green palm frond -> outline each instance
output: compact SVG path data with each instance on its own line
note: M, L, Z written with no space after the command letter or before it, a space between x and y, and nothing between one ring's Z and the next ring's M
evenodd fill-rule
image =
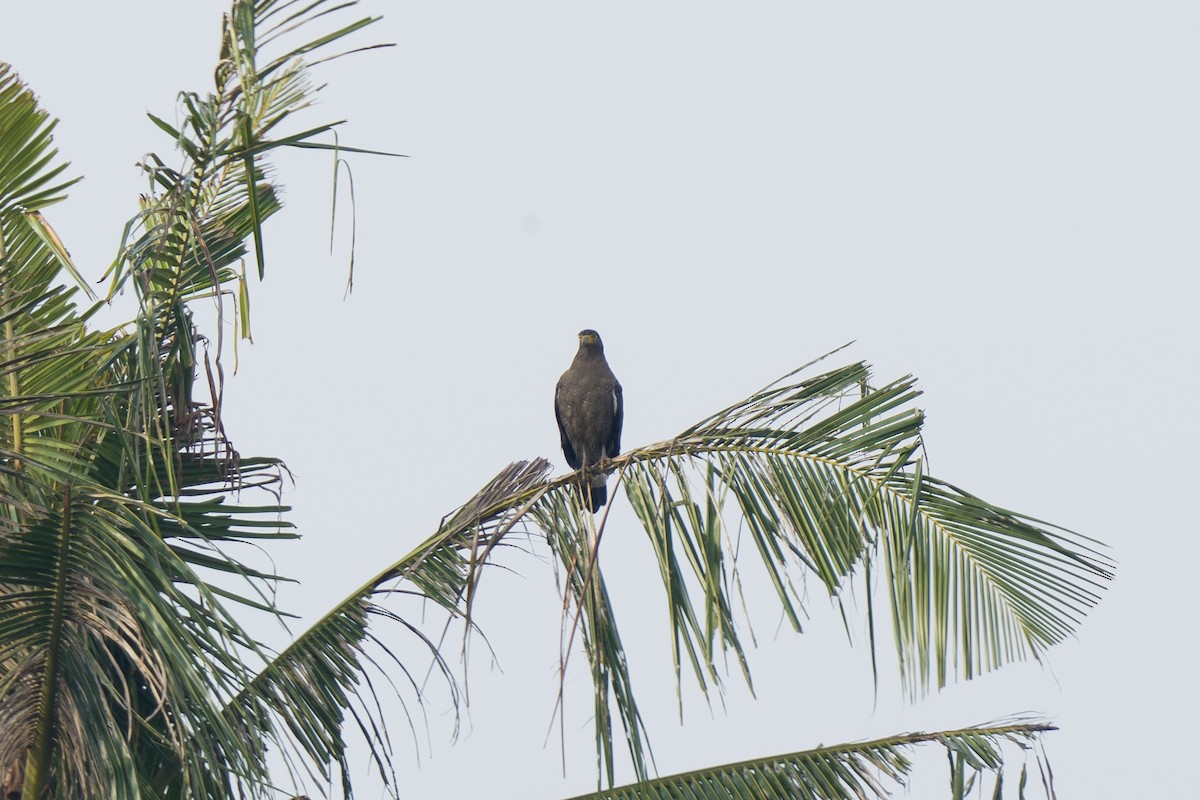
M0 763L23 765L25 796L41 796L65 775L77 775L78 797L121 786L102 753L125 733L98 723L94 732L83 728L87 713L113 700L114 682L103 677L114 659L129 659L150 693L162 685L160 664L141 653L141 641L127 598L111 590L92 532L91 510L79 494L106 430L101 418L105 366L113 350L105 333L89 333L71 298L74 292L56 285L63 258L38 210L60 199L67 185L50 138L54 123L6 65L0 64L0 445L0 500L4 501L0 531Z
M390 790L396 791L392 747L374 683L362 677L373 667L385 678L389 673L403 675L418 705L422 702L424 681L368 628L371 616L398 624L428 650L434 666L444 678L457 712L460 699L459 686L435 642L415 622L387 607L388 597L396 595L419 598L445 610L451 619L470 621L472 594L476 591L490 553L545 491L550 464L542 459L516 463L503 470L463 506L445 518L436 533L411 552L379 573L331 610L278 655L229 703L224 714L233 724L254 729L286 744L284 756L309 764L337 765L345 791L349 790L342 725L348 713L369 746L372 762ZM331 774L324 770L314 777L328 783ZM370 646L381 659L367 651Z
M680 573L679 561L663 554L687 552L692 579L707 593L698 604L707 622L703 635L693 626L677 624L672 628L712 664L714 640L740 652L724 587L734 580L732 558L720 560L721 536L730 555L734 538L721 509L732 500L792 624L799 630L801 599L797 581L811 574L836 598L857 569L880 565L894 623L901 669L912 692L947 683L952 674L967 678L1022 658L1036 657L1069 634L1099 597L1112 568L1089 539L988 503L925 472L920 435L924 415L913 405L919 394L911 377L871 390L865 364L855 364L810 378L789 377L666 442L616 459L632 505L655 540L665 569ZM687 606L685 583L675 579L676 606ZM673 619L690 618L673 610Z
M72 442L78 426L92 421L99 399L86 397L99 363L103 362L111 351L106 333L89 333L72 299L76 291L57 285L65 254L39 210L63 198L65 190L78 179L63 179L66 164L57 163L51 135L55 124L5 63L0 65L0 334L0 414L3 418L10 467L32 459L66 468L78 454Z
M0 166L0 207L8 220L15 213L36 212L64 199L67 188L79 179L63 179L63 175L69 164L55 162L58 152L52 145L52 132L57 122L38 107L35 97L19 80L8 64L0 62Z
M663 777L573 798L577 800L744 800L791 798L798 800L860 800L893 797L892 789L905 789L913 765L910 756L917 747L930 745L944 748L951 760L951 798L960 799L989 773L995 776L993 797L1001 797L1006 750L1015 750L1022 758L1020 777L1022 788L1027 780L1028 758L1031 753L1038 766L1048 768L1036 748L1043 733L1057 729L1045 722L1012 721L951 731L903 734L873 741L832 746L707 768L693 772ZM1052 784L1047 777L1043 784L1047 798L1054 798Z
M237 1L222 21L220 57L209 94L181 93L174 124L151 114L151 121L170 136L179 160L150 154L141 165L149 181L149 191L142 199L140 212L127 227L125 242L109 271L109 300L131 285L139 302L139 322L127 341L123 369L141 396L130 404L127 428L145 432L161 444L146 449L139 465L144 475L166 479L156 493L165 496L177 493L175 453L190 444L191 422L197 409L190 392L202 374L212 389L208 412L213 430L221 436L220 407L224 319L231 306L241 337L249 338L250 294L242 266L252 240L260 278L265 268L261 225L282 206L266 158L274 148L316 144L313 139L338 127L336 122L293 133L278 132L311 102L316 90L304 58L376 21L374 17L357 18L330 31L328 27L354 7L355 2ZM217 310L216 340L209 342L193 324L189 303L209 298ZM300 35L314 25L325 29L313 40ZM210 344L216 353L208 364Z
M29 747L27 781L56 786L56 797L90 797L154 772L133 768L148 748L188 765L189 783L198 796L227 796L238 788L235 777L264 766L214 743L237 741L231 728L184 744L184 732L221 720L219 698L229 696L247 680L241 654L254 645L230 616L222 613L202 580L178 560L136 506L78 480L62 489L62 509L48 508L40 518L26 520L21 533L0 539L0 641L4 642L0 657L0 728L5 731L0 757L7 765ZM215 772L203 765L228 762L230 773Z
M130 231L137 233L112 265L110 297L133 275L140 275L141 292L168 306L177 297L205 296L240 278L230 267L246 254L245 239L253 240L259 278L266 272L261 224L281 207L263 157L279 147L300 147L394 155L314 141L343 123L335 122L275 137L276 129L311 104L316 90L304 57L378 21L378 17L359 18L309 41L295 41L297 34L317 22L325 23L352 8L356 2L269 0L265 2L234 2L222 25L221 55L210 94L183 93L179 101L180 122L173 124L152 114L150 119L173 139L184 160L176 169L152 154L142 165L152 189ZM283 53L264 59L264 51ZM389 45L369 45L357 51Z
M114 687L102 680L113 658L136 665L138 690L157 699L165 682L162 665L146 650L123 591L112 591L104 561L90 558L98 553L94 542L80 543L80 516L86 508L74 503L69 489L65 489L61 514L50 513L26 526L19 537L6 537L0 544L0 612L0 698L0 759L7 765L15 760L26 763L25 792L64 782L69 774L72 787L61 796L86 797L111 786L127 789L129 770L114 769L113 761L129 751L120 746L124 731L115 729L113 715L101 712L105 705L119 699L114 693L130 687ZM113 760L104 756L114 744ZM85 728L85 720L97 723Z
M531 508L528 516L546 535L558 569L559 582L567 599L560 654L560 686L564 685L567 661L577 635L585 649L595 688L593 714L596 745L606 780L611 785L615 781L612 714L611 706L615 704L636 774L643 779L648 773L652 754L633 690L632 681L608 591L598 564L599 534L591 514L584 510L575 493L558 491L545 493Z

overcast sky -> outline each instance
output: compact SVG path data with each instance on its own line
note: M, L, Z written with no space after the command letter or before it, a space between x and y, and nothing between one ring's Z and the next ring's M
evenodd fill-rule
M321 68L330 85L308 122L350 118L342 142L405 153L410 159L353 158L359 233L354 294L343 302L348 228L328 256L329 158L309 151L277 160L288 206L268 227L266 283L253 287L255 345L242 347L226 396L226 425L242 453L282 456L297 476L288 499L305 539L273 557L302 586L283 590L282 601L310 621L419 541L507 462L542 455L564 470L550 400L582 327L597 328L626 394L626 447L662 440L783 373L849 340L858 341L844 358L871 361L880 383L911 372L921 380L931 472L986 498L1108 542L1120 568L1111 590L1074 639L1053 650L1048 667L1018 665L908 705L888 672L874 700L866 647L847 645L837 615L814 587L809 633L790 636L765 601L754 613L756 702L737 682L712 713L691 693L680 728L651 552L622 495L610 523L604 556L661 773L914 729L958 727L1032 710L1063 727L1046 742L1063 798L1191 797L1198 711L1196 451L1200 450L1200 327L1196 319L1200 217L1200 5L1184 2L642 3L583 4L540 2L368 2L362 11L388 14L365 38L399 45ZM171 147L143 113L172 117L176 91L210 87L222 2L45 2L4 4L0 49L58 118L57 145L86 180L49 216L86 275L102 275L144 185L133 165L144 152ZM450 746L444 707L433 707L419 772L397 721L407 797L560 797L589 790L595 779L586 682L571 683L564 779L556 732L545 745L556 689L559 602L547 567L515 556L485 584L483 623L502 673L475 648L471 712L462 742ZM944 761L936 759L929 785L943 789Z

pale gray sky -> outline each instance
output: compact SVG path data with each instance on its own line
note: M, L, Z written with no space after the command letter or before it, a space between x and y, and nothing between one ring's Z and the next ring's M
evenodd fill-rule
M1198 283L1200 6L1187 2L958 3L470 2L366 3L361 11L388 14L368 37L399 45L322 68L330 86L310 122L350 117L342 142L408 153L410 160L353 158L359 218L356 292L344 303L345 257L327 257L329 159L305 152L278 161L290 204L269 226L267 283L254 287L254 334L227 389L226 424L242 452L281 455L297 475L288 498L305 539L274 558L303 585L283 591L283 602L311 619L432 532L441 518L510 460L545 455L563 469L550 401L582 327L598 328L626 395L626 447L658 441L845 340L884 380L914 372L923 386L931 471L976 494L1108 542L1120 566L1114 586L1078 634L1051 654L1050 669L1018 665L911 705L901 701L889 660L876 707L864 647L848 648L835 613L814 589L810 634L779 634L768 602L757 605L756 702L736 684L713 715L692 695L680 728L650 551L622 496L609 526L605 558L661 773L893 732L961 726L1032 710L1063 726L1046 741L1063 798L1190 797L1198 711L1195 452L1200 449ZM132 164L145 152L170 147L143 112L172 116L175 92L209 87L222 2L47 2L4 5L0 58L12 63L61 122L57 145L87 179L50 217L86 275L103 273L143 184ZM542 747L556 692L558 605L548 569L530 558L486 581L484 625L504 672L488 670L483 647L475 647L471 715L464 740L451 747L443 708L430 708L433 758L403 756L407 797L560 797L589 790L595 779L586 683L571 683L565 780L555 738ZM944 787L944 761L935 760L926 786Z

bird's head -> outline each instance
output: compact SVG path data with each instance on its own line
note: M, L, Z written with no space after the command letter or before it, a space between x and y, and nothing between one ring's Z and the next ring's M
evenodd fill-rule
M579 332L578 336L581 348L590 348L603 349L601 340L599 334L594 330L590 329L586 329Z

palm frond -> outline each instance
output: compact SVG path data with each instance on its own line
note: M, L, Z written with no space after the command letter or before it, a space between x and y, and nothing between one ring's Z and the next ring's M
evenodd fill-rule
M904 734L871 741L825 747L708 768L693 772L668 776L572 798L576 800L688 800L701 797L710 800L739 800L791 798L798 800L860 800L893 797L892 789L905 789L913 764L910 755L919 746L942 746L951 760L951 796L958 800L988 773L995 775L995 797L1000 798L1006 764L1005 752L1015 750L1022 758L1021 776L1023 785L1030 754L1041 768L1045 761L1037 748L1042 734L1056 729L1047 723L1034 721L1011 721L949 731ZM1052 784L1045 783L1046 797L1054 798Z
M945 685L953 673L967 678L1018 659L1037 656L1069 634L1099 597L1112 568L1090 539L988 503L925 472L920 435L924 415L913 405L919 393L910 377L864 391L870 373L865 364L855 364L813 377L775 384L665 443L633 451L609 464L619 472L632 505L654 542L670 586L672 629L711 665L714 640L741 653L726 589L737 576L732 554L737 536L722 511L732 500L789 619L798 630L803 597L797 587L805 576L814 576L832 597L839 597L862 565L881 562L896 630L898 656L911 690ZM703 599L688 603L688 583L681 578L679 552L687 554L691 582L704 590ZM729 558L715 555L723 547Z
M0 762L26 761L26 791L54 785L56 797L89 797L135 780L131 732L156 730L172 754L182 753L180 719L170 710L201 702L223 683L222 672L198 668L191 619L180 612L196 602L184 598L158 567L153 539L141 536L131 541L129 525L114 525L95 498L66 486L61 510L48 509L41 519L28 520L19 534L0 538L0 615L3 619L0 658L0 729L6 732L0 744ZM209 641L227 651L231 642Z
M560 653L560 687L564 685L567 662L577 634L585 649L596 689L593 706L595 741L602 771L610 786L615 780L615 753L613 747L612 704L616 707L638 778L647 777L652 759L644 724L639 713L627 661L607 588L597 562L600 541L592 515L583 508L574 493L547 492L530 508L529 517L547 536L559 573L559 581L568 600L564 607L564 625Z
M98 716L94 730L84 730L86 713L115 700L130 687L110 680L112 661L125 659L139 675L138 685L153 695L162 684L160 663L140 651L143 642L126 596L113 591L100 543L90 535L96 529L88 502L79 493L107 430L101 418L102 398L121 389L105 386L105 367L114 349L106 333L88 331L67 290L55 283L66 253L38 210L63 197L65 164L57 164L51 138L54 124L7 66L0 64L0 451L0 498L3 502L0 526L0 765L22 767L24 796L48 796L47 787L64 785L64 776L72 776L71 788L62 789L61 797L80 797L128 786L112 771L122 752L126 726L103 724L112 714Z
M435 642L413 621L387 606L391 595L413 596L445 610L450 617L470 624L471 602L490 552L545 491L549 462L538 459L507 466L469 501L444 519L437 532L408 554L379 573L327 613L266 665L226 706L225 715L232 725L264 734L285 744L285 757L302 765L332 765L338 768L345 792L350 792L342 727L348 713L368 744L372 762L390 790L396 792L392 747L374 683L362 678L374 669L384 678L390 673L404 675L415 701L422 704L424 680L368 627L372 617L398 624L428 650L435 669L444 678L456 711L460 702L459 685ZM330 770L309 771L307 776L324 784L332 779ZM383 659L379 661L367 651L370 645Z
M272 149L307 143L341 123L332 123L276 136L276 132L310 104L316 91L304 58L377 20L367 16L305 40L296 38L315 24L328 26L355 7L356 2L235 1L222 21L220 56L210 93L181 93L175 124L151 114L152 123L171 137L179 162L150 153L141 164L150 184L139 213L127 227L126 240L108 272L110 300L131 284L139 304L139 322L128 340L124 368L140 395L130 406L129 429L153 433L162 446L148 448L143 455L144 473L165 478L160 495L178 492L173 461L176 451L188 445L189 423L198 410L191 394L196 379L204 375L211 390L207 411L213 430L222 435L221 410L224 318L232 298L240 336L250 338L250 296L243 265L251 239L260 278L266 268L261 226L281 207L267 156ZM217 314L216 337L208 341L194 325L190 304L202 299L213 303Z
M36 98L20 81L7 63L0 62L0 166L0 207L9 221L14 213L36 212L64 199L67 188L79 179L65 179L61 177L69 165L65 163L55 163L58 152L52 145L52 132L57 123L44 111L38 108Z
M221 55L210 94L183 93L178 104L181 122L174 124L151 114L152 122L171 137L184 157L182 167L171 168L158 156L150 156L142 163L152 189L132 230L140 233L123 248L110 270L113 295L135 274L151 286L160 305L182 296L220 295L221 287L239 277L228 269L245 254L244 240L252 239L260 279L266 270L261 224L280 208L264 155L280 147L335 147L312 141L343 123L335 122L273 138L272 132L310 104L316 91L304 57L376 22L378 17L363 17L308 41L294 42L296 35L317 22L325 22L351 9L357 2L270 0L256 3L235 1L222 23ZM167 265L182 264L162 274L158 263L165 257ZM264 50L284 51L263 61Z

